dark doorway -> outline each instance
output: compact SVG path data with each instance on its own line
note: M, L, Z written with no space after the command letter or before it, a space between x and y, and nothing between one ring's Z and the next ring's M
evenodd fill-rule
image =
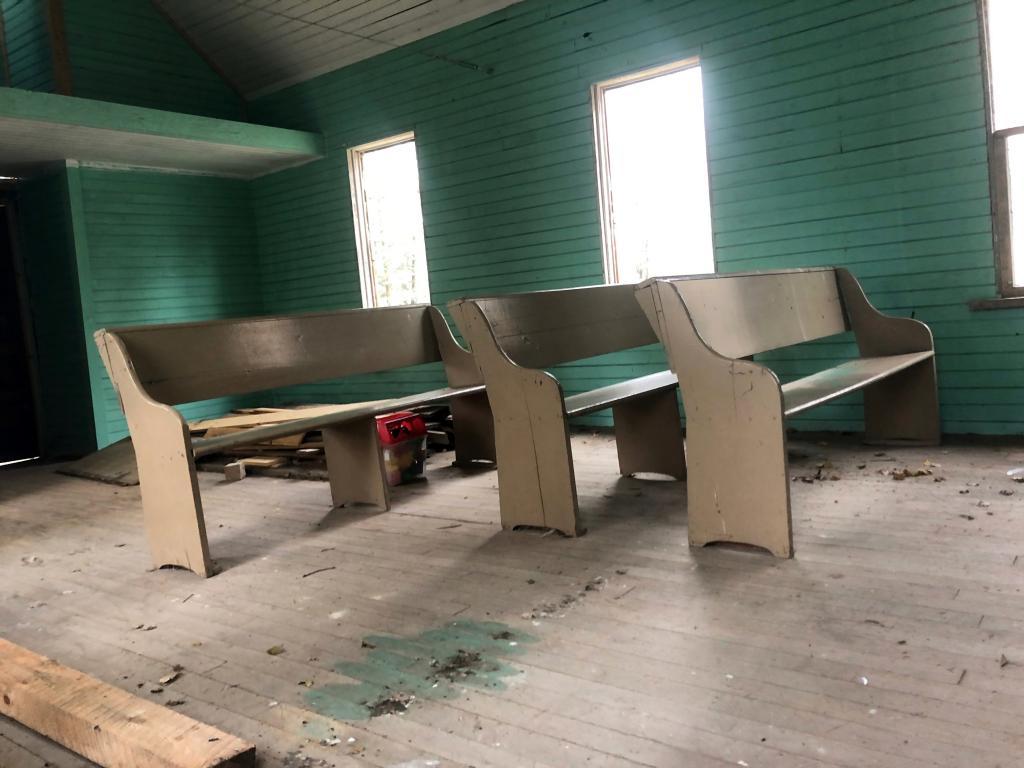
M26 324L27 308L23 306L23 294L11 236L11 212L7 201L0 200L0 464L37 457L39 452L32 367Z

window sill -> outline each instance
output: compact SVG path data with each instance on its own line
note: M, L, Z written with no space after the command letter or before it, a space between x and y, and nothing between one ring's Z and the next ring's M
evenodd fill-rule
M971 311L984 311L1002 309L1024 308L1024 296L1016 296L1012 297L1005 297L978 299L967 302Z

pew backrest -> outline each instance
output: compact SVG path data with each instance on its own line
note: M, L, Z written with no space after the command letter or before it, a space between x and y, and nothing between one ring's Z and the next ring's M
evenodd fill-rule
M427 305L401 307L345 310L285 316L262 317L104 329L96 333L98 344L107 333L119 339L132 364L139 385L156 401L172 405L401 368L438 361L444 362L454 386L479 382L471 356L456 343L440 311Z
M633 284L622 284L511 294L503 296L455 300L448 306L465 336L465 326L459 315L467 304L475 304L486 318L498 346L511 361L526 368L543 369L560 364L656 343L657 337L635 298Z
M780 272L725 274L706 277L667 279L684 300L694 326L706 345L725 357L738 358L842 333L850 329L834 269L812 269Z

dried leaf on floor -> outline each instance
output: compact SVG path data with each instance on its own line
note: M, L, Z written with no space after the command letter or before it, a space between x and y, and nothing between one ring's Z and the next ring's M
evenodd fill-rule
M908 467L891 470L887 469L879 470L879 474L890 477L896 481L902 481L908 478L912 478L930 476L934 473L926 467L922 467L917 469L912 469Z

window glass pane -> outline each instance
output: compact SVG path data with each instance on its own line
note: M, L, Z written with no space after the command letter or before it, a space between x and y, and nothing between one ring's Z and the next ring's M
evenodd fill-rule
M605 116L612 228L620 282L630 282L658 275L693 274L714 271L701 75L700 66L605 90Z
M992 95L995 130L1024 125L1024 88L1021 83L1024 70L1024 45L1022 39L1024 32L1024 0L988 0L988 21Z
M371 264L377 307L430 302L415 142L409 141L362 153L362 186L366 211L366 239Z
M1008 171L1010 192L1009 201L1011 224L1011 242L1013 249L1011 262L1014 287L1024 287L1024 134L1018 134L1007 138Z

